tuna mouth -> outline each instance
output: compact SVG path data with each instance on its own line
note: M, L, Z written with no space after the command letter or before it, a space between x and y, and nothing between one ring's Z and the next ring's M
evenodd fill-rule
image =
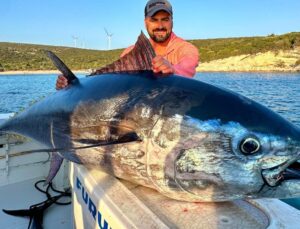
M294 161L289 161L284 163L281 165L268 169L262 170L262 176L266 184L272 187L278 186L279 185L283 182L289 180L299 180L300 182L300 160L292 160Z
M286 180L296 179L300 179L300 160L299 160L297 161L296 161L289 166L288 165L287 169L282 172L283 179Z

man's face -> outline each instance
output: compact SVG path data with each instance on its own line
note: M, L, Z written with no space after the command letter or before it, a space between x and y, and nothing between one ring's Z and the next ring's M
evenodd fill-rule
M173 23L172 18L170 14L164 11L158 11L154 16L145 18L145 24L147 31L149 35L154 41L158 43L162 43L166 41L170 36L172 31Z

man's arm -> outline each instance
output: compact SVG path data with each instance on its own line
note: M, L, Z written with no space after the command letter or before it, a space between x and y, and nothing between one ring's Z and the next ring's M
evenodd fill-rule
M156 56L152 61L154 74L160 72L164 74L175 74L186 77L192 77L195 75L196 71L196 67L198 66L199 60L199 56L198 49L193 45L185 41L184 45L180 44L180 47L176 48L172 52L170 56L165 57L161 56ZM172 63L168 60L172 60L175 61L175 64L170 64Z
M153 71L154 73L158 73L160 72L164 74L174 74L186 77L192 77L194 76L196 72L196 68L198 65L198 55L189 55L182 57L182 58L178 64L173 65L167 60L163 57L161 56L156 56L152 61L153 67Z
M172 65L165 57L161 56L157 56L153 58L152 63L152 68L154 73L160 73L160 72L166 75L173 74L175 74L186 77L192 77L195 75L199 60L199 56L198 51L196 47L189 43L183 47L180 51L179 49L178 53L175 52L174 54L178 55L179 61L177 64ZM59 75L56 82L56 89L58 90L63 88L67 86L68 84L67 80L63 75ZM128 53L134 48L134 45L127 48L122 52L121 57L125 56Z
M179 63L173 66L174 68L174 74L183 76L188 77L192 77L195 75L196 71L196 67L198 66L198 62L199 62L198 58L195 57L197 56L187 56L181 60Z
M166 57L162 56L157 56L153 58L152 63L152 69L154 73L162 73L166 75L173 74L175 74L186 77L192 77L195 75L196 71L196 67L198 66L199 60L199 56L198 49L193 45L191 43L185 42L183 46L182 46L177 50L176 50L174 54L172 51L172 55L176 55L179 60L176 64L172 65L171 63ZM128 53L134 48L134 45L127 48L122 52L121 57L125 56Z
M174 65L173 64L174 70L174 74L175 74L187 77L192 77L195 75L196 71L196 67L198 66L199 60L199 53L197 48L193 45L191 43L185 42L185 43L178 51L178 53L173 53L178 56L177 57L178 62Z
M175 69L173 65L166 59L162 56L157 56L152 59L152 69L154 73L161 73L166 75L173 74L175 73Z

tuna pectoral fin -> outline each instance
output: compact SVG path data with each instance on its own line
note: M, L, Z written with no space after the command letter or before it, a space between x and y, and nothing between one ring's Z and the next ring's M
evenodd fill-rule
M51 153L58 152L71 152L82 149L86 149L91 148L104 146L122 144L132 142L140 142L142 141L135 132L130 132L120 136L120 137L115 140L107 141L96 140L86 139L73 139L74 143L81 143L82 145L83 146L72 147L62 148L64 147L58 148L52 148L32 150L27 151L23 151L23 154L30 153L53 152ZM78 163L80 162L75 161Z
M73 81L78 79L68 67L64 64L62 60L56 56L53 52L46 50L45 51L46 55L47 55L56 67L67 79L69 84Z
M76 143L78 143L90 145L97 145L101 146L117 144L128 143L128 142L141 141L141 140L135 132L128 132L130 133L126 133L118 137L116 140L104 141L92 139L86 139L82 138L78 139L79 138L71 140Z
M63 159L57 152L53 152L52 155L50 166L50 169L48 175L44 184L45 185L49 184L51 182L58 172L62 164L63 160Z

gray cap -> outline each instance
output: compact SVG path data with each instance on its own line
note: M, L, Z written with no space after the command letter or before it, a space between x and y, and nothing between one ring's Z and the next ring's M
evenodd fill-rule
M168 0L149 0L146 5L145 8L145 17L151 17L157 13L159 11L165 11L171 15L172 16L173 14L172 7Z

